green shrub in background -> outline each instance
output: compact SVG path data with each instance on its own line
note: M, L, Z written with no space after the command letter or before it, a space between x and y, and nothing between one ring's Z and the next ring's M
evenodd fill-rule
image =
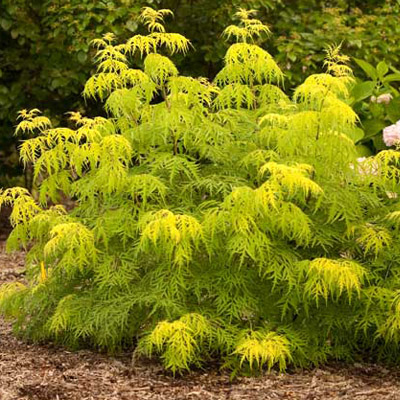
M289 80L289 85L298 84L306 76L319 68L323 57L322 50L326 43L342 43L342 51L352 56L357 82L353 90L350 103L361 118L362 124L358 135L359 155L370 155L387 148L382 140L382 129L400 119L399 77L397 68L399 68L399 53L397 37L400 33L400 28L397 22L400 15L400 4L397 0L377 1L337 1L329 2L309 0L296 1L297 8L293 4L282 8L282 4L274 10L273 28L277 35L276 44L276 58ZM391 101L380 101L384 98L378 96L391 94ZM369 100L379 98L378 103Z
M364 71L368 77L367 81L358 79L351 92L351 104L355 110L360 115L362 123L362 128L357 139L359 144L358 148L360 155L369 155L373 152L381 151L387 147L382 138L382 130L387 126L396 123L400 118L400 94L398 90L394 85L400 82L400 71L391 66L392 72L384 61L379 62L376 67L363 60L354 59Z
M282 1L271 14L275 17L270 20L276 37L277 60L283 67L291 83L298 84L303 80L305 75L318 71L323 60L323 55L321 51L327 43L342 43L342 48L345 53L374 65L383 60L390 66L398 67L400 62L399 44L397 38L400 33L400 27L397 22L400 14L400 3L396 0L371 1L345 0L328 1L308 0L299 0L292 2ZM354 63L358 75L362 70Z
M29 106L30 102L39 103L56 124L66 120L62 114L66 107L71 110L81 108L85 105L81 100L81 88L92 67L89 44L90 40L107 32L114 32L118 34L133 32L137 29L136 16L145 2L134 0L97 1L89 0L63 0L55 2L48 0L3 0L0 5L0 186L9 185L12 178L22 174L18 161L17 142L13 137L14 123L18 110Z
M22 187L1 191L0 204L13 204L11 219L14 229L8 241L9 250L30 245L27 260L28 285L10 284L1 287L0 312L13 321L16 332L34 340L51 340L71 346L91 346L112 351L136 346L135 355L159 356L166 367L176 373L218 359L235 373L263 368L315 365L332 358L347 360L367 355L388 361L398 360L400 265L398 188L400 153L389 149L359 163L353 138L357 133L357 116L348 104L353 77L346 57L340 55L338 48L331 48L326 56L325 73L311 75L289 97L281 90L283 74L270 54L256 44L269 30L250 11L240 10L236 16L240 22L225 29L225 36L234 42L225 54L224 65L213 82L181 75L169 56L186 53L191 45L183 35L165 32L163 21L170 11L145 8L141 18L151 33L134 36L120 45L111 33L96 41L98 72L85 83L85 97L103 100L108 117L87 118L78 113L69 114L76 128L52 128L50 121L36 110L21 112L17 132L34 135L21 145L21 158L26 165L32 163L40 195L38 202ZM76 205L70 213L57 203L61 196L72 199ZM132 67L129 59L137 54L143 61Z

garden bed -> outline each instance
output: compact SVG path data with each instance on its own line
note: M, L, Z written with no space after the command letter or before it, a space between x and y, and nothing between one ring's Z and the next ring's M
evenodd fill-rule
M341 364L331 365L318 369L296 373L281 374L273 373L257 378L240 378L231 383L228 375L212 370L191 373L181 378L174 378L164 372L158 364L144 363L132 368L129 354L116 358L88 351L71 352L51 345L43 345L29 344L15 338L12 334L9 324L1 322L0 329L0 400L28 399L41 400L127 399L131 400L184 399L291 399L324 400L331 399L384 400L400 398L400 370L369 364L355 364L347 367ZM0 283L23 279L24 254L5 255L4 244L0 244Z

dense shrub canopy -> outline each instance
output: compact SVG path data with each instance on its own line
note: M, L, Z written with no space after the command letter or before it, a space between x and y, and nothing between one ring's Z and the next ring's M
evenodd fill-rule
M32 164L39 191L38 202L21 187L1 191L0 204L13 204L12 222L15 227L8 241L9 249L30 245L27 261L29 283L3 286L0 296L1 313L13 319L16 331L35 340L49 339L72 346L88 345L113 351L136 345L135 355L160 356L165 366L175 372L218 358L234 371L277 366L317 364L330 358L349 359L366 352L387 360L396 359L400 320L398 296L399 284L399 209L397 203L400 152L389 150L358 164L354 139L358 117L346 103L353 78L347 59L334 47L326 53L325 72L309 76L289 98L282 89L283 74L270 54L256 44L270 31L251 11L239 10L236 15L238 23L225 29L225 37L233 43L225 54L224 65L213 82L181 75L170 57L190 51L190 43L183 35L165 32L164 19L170 11L145 8L141 19L150 32L146 35L137 35L120 45L111 33L96 41L98 72L87 81L84 96L103 101L108 117L87 118L75 112L69 114L76 128L52 128L50 121L36 110L21 111L17 133L34 135L20 146L23 163ZM74 201L74 209L69 212L58 203L61 197ZM132 66L133 56L143 59Z

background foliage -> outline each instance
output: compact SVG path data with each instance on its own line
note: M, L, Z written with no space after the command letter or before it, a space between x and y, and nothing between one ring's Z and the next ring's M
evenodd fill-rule
M57 121L63 118L62 112L66 109L79 109L84 107L81 96L81 88L92 66L90 59L90 40L107 32L112 32L125 37L138 28L135 19L144 2L124 0L107 1L77 0L46 1L38 0L3 0L0 5L0 130L0 152L1 158L0 171L4 174L15 175L19 170L15 154L15 142L11 136L16 117L16 112L34 102L42 104L43 109Z
M375 66L364 60L355 58L354 60L362 69L367 77L365 80L358 78L356 83L352 89L352 99L350 103L360 116L362 124L362 130L359 131L358 144L359 154L363 156L368 156L375 152L380 151L386 148L382 135L382 130L387 126L396 123L400 118L400 96L398 88L398 83L400 80L400 72L394 67L389 68L388 64L384 61L381 61Z

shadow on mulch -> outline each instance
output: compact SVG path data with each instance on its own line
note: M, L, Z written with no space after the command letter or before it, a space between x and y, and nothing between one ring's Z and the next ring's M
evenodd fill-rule
M55 346L31 344L20 340L13 335L9 324L0 319L0 400L173 400L194 399L201 400L220 400L224 399L241 400L287 399L306 400L331 400L335 399L358 400L400 400L400 369L388 368L372 364L356 364L352 365L334 364L317 369L285 374L272 373L256 378L239 378L233 382L229 382L229 375L212 369L201 372L192 372L182 377L174 378L167 374L157 363L141 362L133 368L130 361L130 354L112 357L89 351L71 352ZM4 254L4 244L0 242L0 283L23 279L24 253Z
M5 240L11 230L11 226L9 221L9 217L12 210L8 207L2 207L0 211L0 240Z

